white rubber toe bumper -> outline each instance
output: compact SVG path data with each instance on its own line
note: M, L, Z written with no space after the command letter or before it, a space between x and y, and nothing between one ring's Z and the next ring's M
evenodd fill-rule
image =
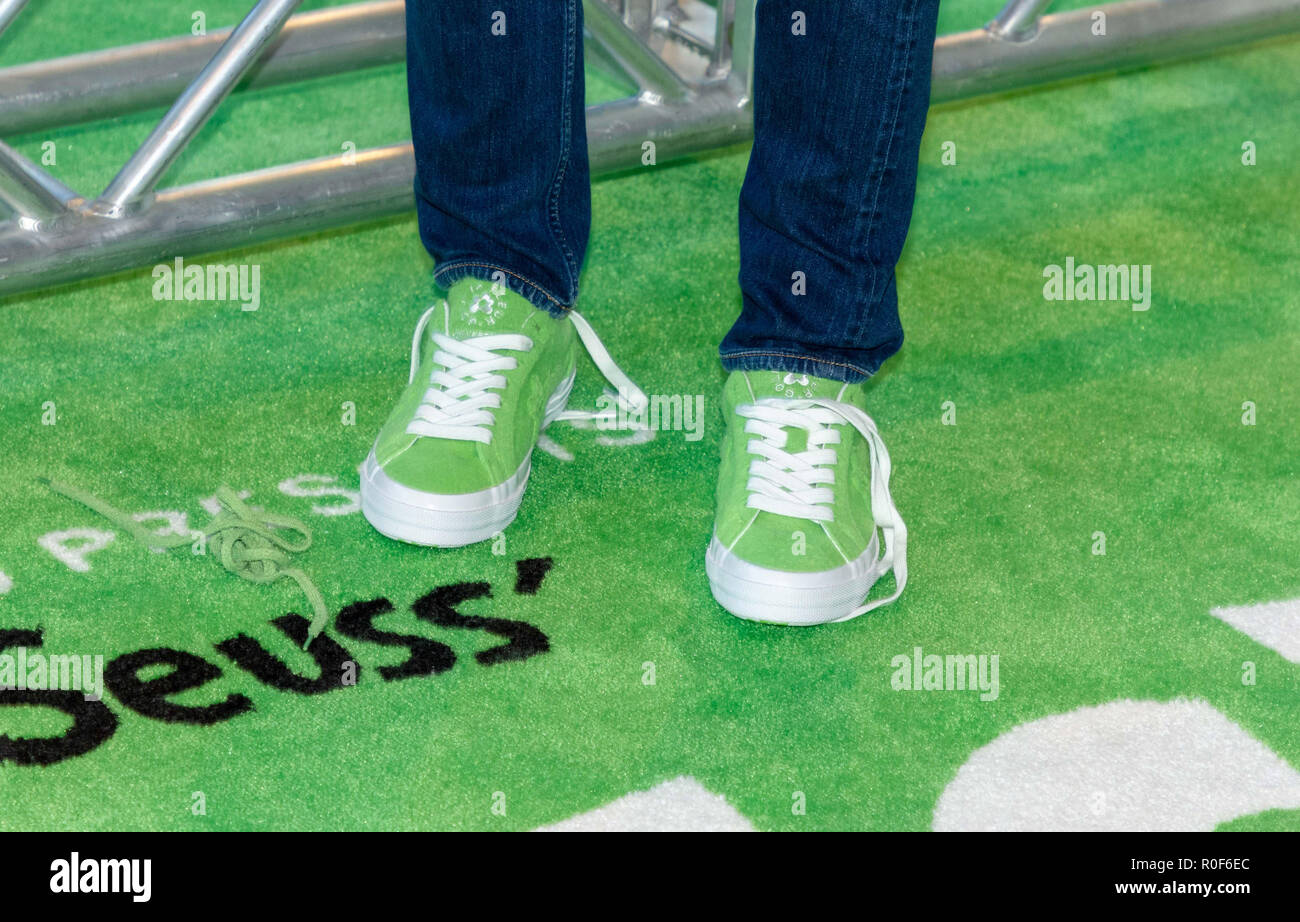
M515 473L504 482L484 490L465 494L433 494L410 488L391 479L379 466L373 448L362 467L361 482L362 511L368 521L383 535L409 543L444 548L464 546L491 538L506 528L516 517L530 474L531 452L524 459ZM575 366L548 399L541 429L545 430L564 410L576 376Z
M746 561L726 549L714 536L706 555L706 570L713 596L728 611L743 619L792 626L808 626L846 619L864 600L883 570L877 558L878 540L874 535L868 546L857 559L831 570L812 572L791 572L765 568Z
M384 474L372 450L363 465L361 480L362 511L368 521L382 534L401 541L433 547L458 547L489 539L507 527L515 518L526 487L530 471L531 453L514 474L503 483L485 490L463 494L431 494L402 485Z

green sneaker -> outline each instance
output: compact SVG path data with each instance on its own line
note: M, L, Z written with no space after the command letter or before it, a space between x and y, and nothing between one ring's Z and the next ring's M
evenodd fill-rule
M862 408L864 386L811 376L765 371L736 371L730 374L722 393L727 427L722 449L714 534L706 556L706 569L714 597L725 609L744 619L790 625L808 625L847 620L899 598L906 583L906 528L889 494L890 459L874 423ZM863 605L876 580L892 569L896 584L892 595ZM875 530L883 532L883 551Z
M531 455L541 432L556 418L598 418L596 414L564 410L575 378L579 338L608 379L634 398L642 394L613 363L588 324L575 311L557 319L505 287L467 277L451 286L447 299L429 308L418 321L412 345L410 379L361 469L362 513L385 536L425 546L457 547L492 538L515 519L530 473Z

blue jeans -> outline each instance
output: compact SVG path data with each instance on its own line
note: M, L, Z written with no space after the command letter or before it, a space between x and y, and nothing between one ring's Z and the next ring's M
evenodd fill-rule
M919 146L926 116L938 0L758 0L755 40L754 143L740 197L739 219L742 311L720 347L726 369L770 369L854 381L870 376L902 345L894 272L911 216ZM416 198L421 238L435 260L435 281L444 287L465 276L500 281L541 308L560 315L574 304L590 226L590 183L585 126L581 0L407 0L408 83L416 168Z

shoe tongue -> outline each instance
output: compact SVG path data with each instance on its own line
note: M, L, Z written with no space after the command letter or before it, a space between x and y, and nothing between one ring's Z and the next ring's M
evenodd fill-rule
M461 340L475 337L519 332L528 318L537 310L528 300L501 285L473 278L466 278L455 283L448 292L447 334Z
M768 398L806 399L815 398L855 402L851 395L860 389L860 385L849 385L846 389L845 382L808 375L763 371L747 371L747 375L755 397L759 399Z
M749 403L754 399L774 398L779 399L809 399L816 398L861 405L863 384L858 383L846 385L843 381L807 375L765 371L733 372L727 383L728 396L734 405ZM786 450L793 454L807 449L807 433L796 427L787 427Z

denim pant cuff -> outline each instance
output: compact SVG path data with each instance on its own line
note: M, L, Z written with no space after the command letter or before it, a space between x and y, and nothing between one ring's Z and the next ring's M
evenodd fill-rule
M536 307L556 317L564 316L571 308L572 304L566 304L545 288L525 276L497 263L481 262L469 262L461 260L436 267L433 276L435 283L445 289L464 278L469 277L500 284L526 299Z
M746 370L751 371L782 371L794 374L803 374L852 383L860 382L871 376L877 368L868 369L840 361L828 360L795 352L765 351L745 351L721 354L722 366L728 371Z

